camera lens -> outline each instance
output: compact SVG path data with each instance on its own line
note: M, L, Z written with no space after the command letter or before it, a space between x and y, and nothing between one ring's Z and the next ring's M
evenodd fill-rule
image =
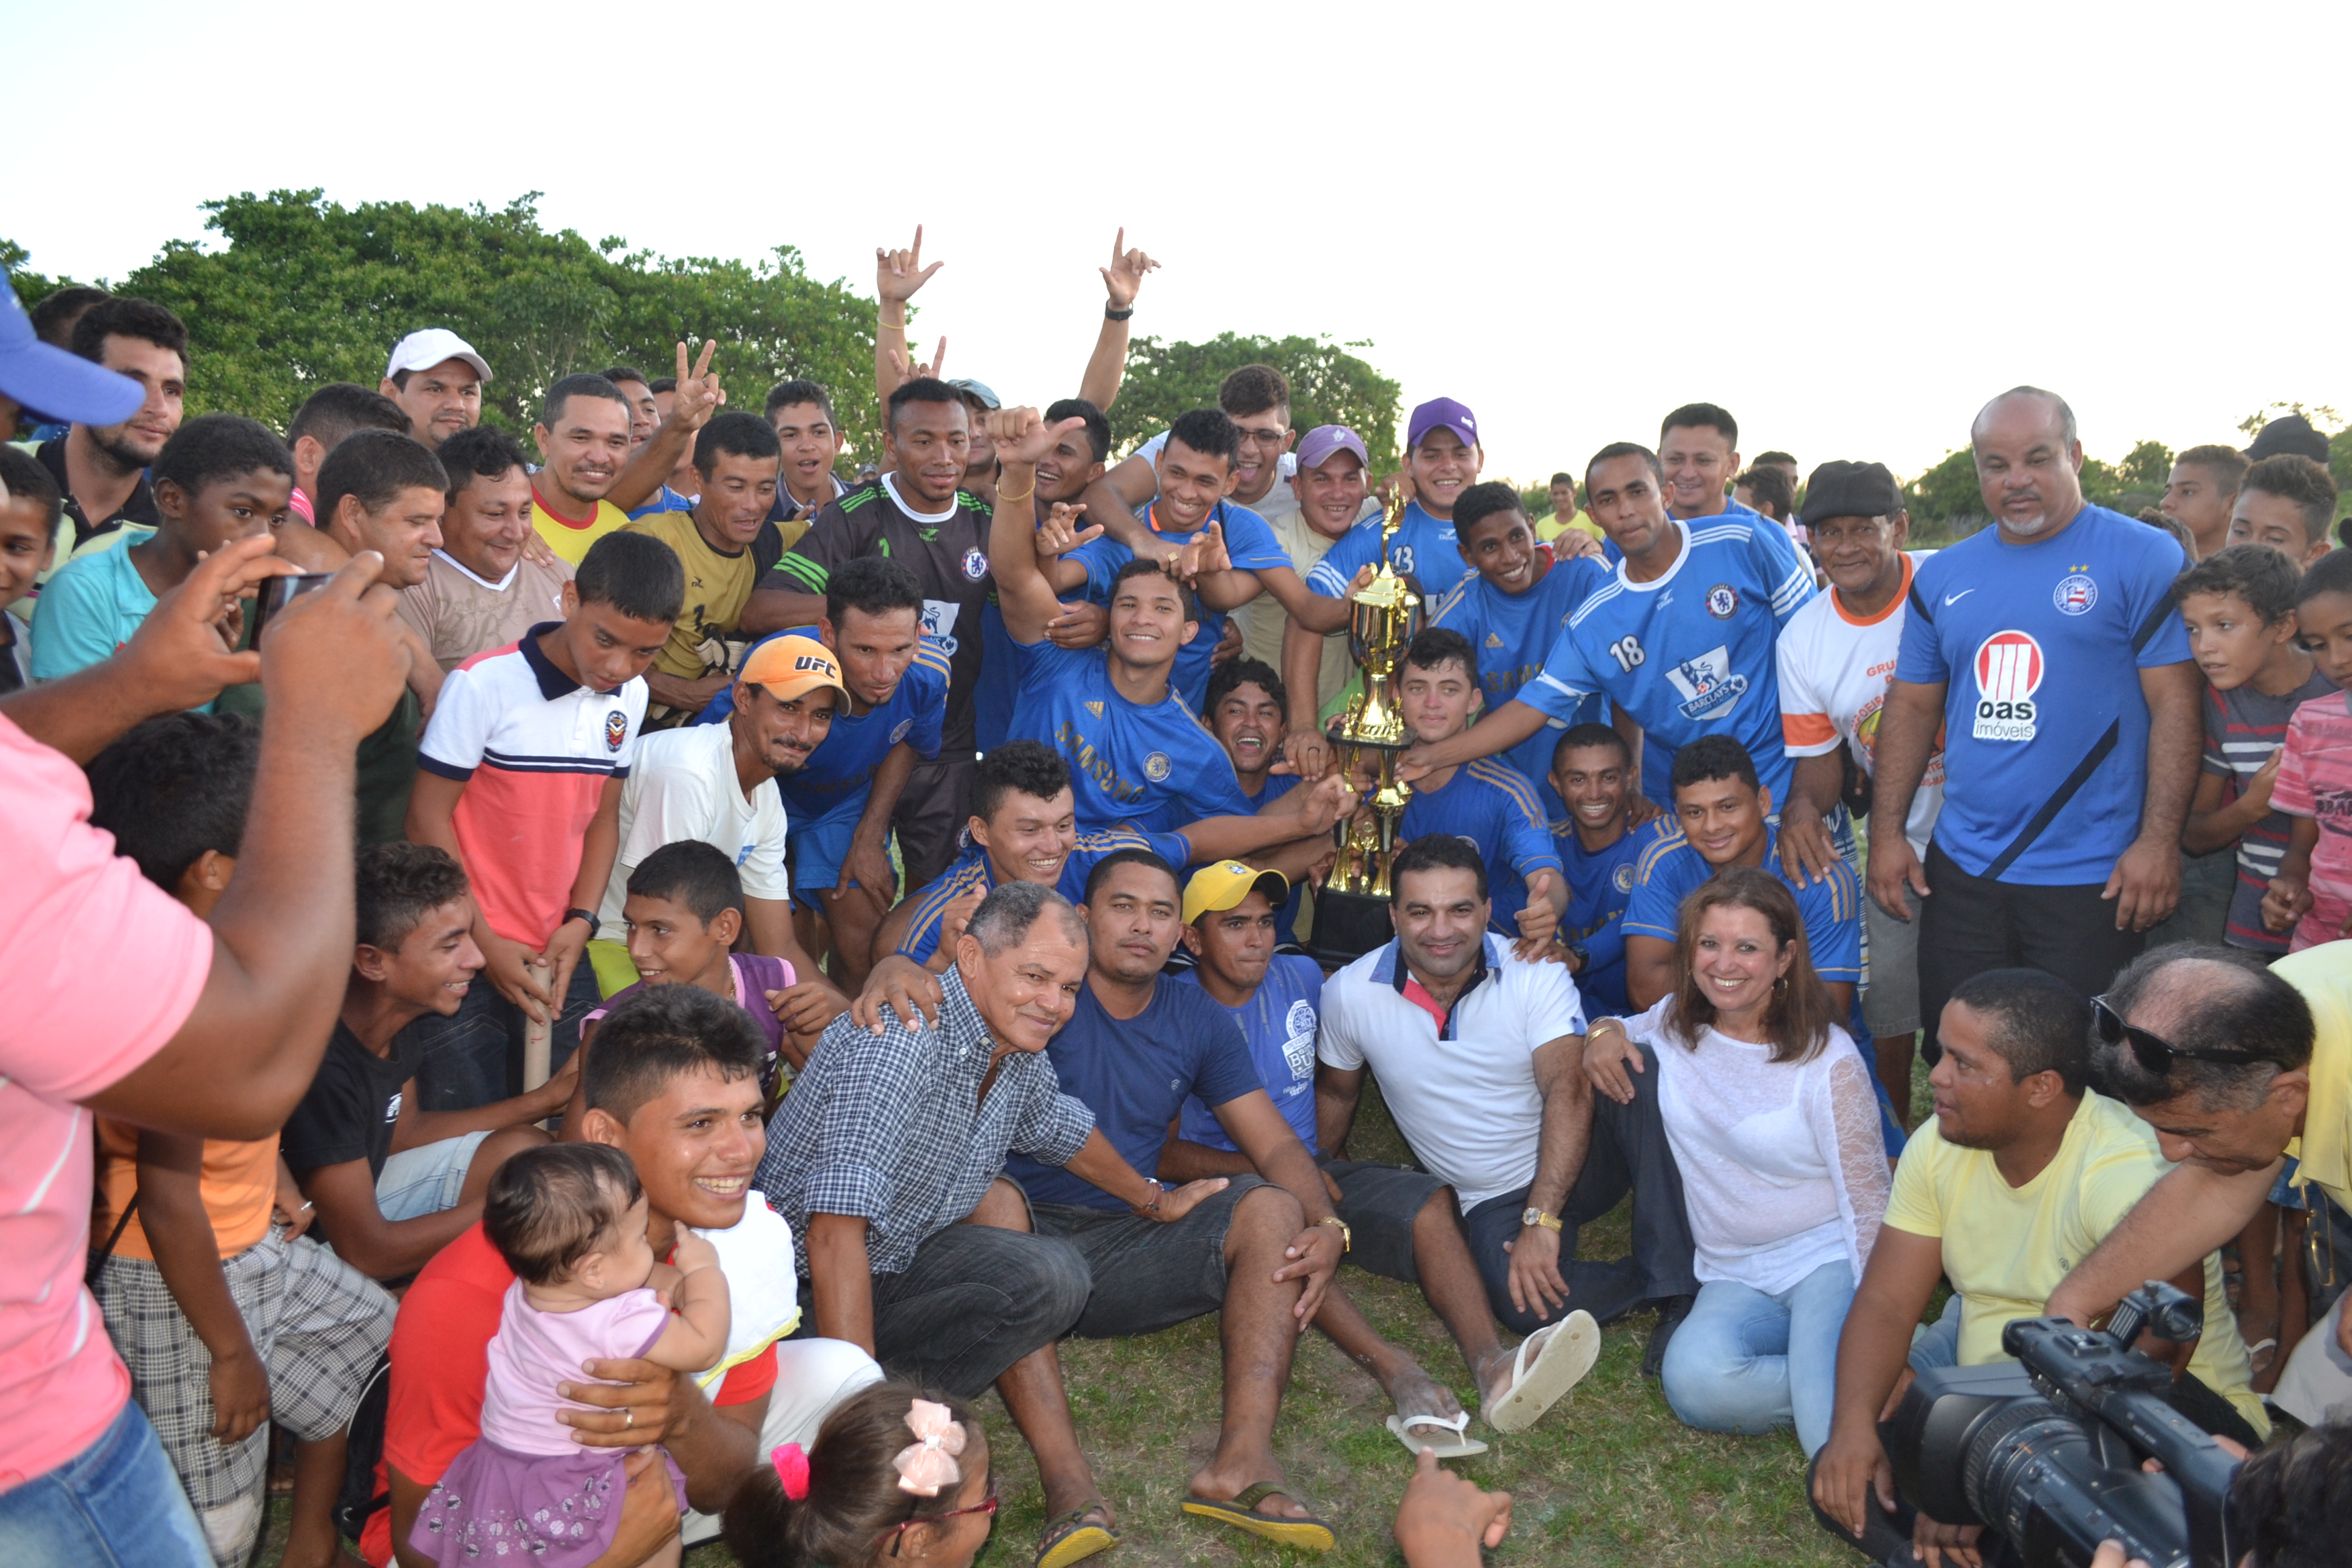
M2080 1426L2046 1399L2017 1399L1988 1418L1970 1442L1963 1462L1963 1491L1979 1516L1999 1531L2014 1539L2028 1510L2038 1482L2051 1475L2090 1474L2097 1468L2088 1438Z

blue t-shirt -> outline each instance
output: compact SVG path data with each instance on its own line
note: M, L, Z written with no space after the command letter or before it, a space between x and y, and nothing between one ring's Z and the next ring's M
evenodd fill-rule
M1408 503L1398 531L1389 547L1389 562L1398 575L1414 574L1422 584L1426 596L1432 596L1452 584L1462 564L1453 521L1433 517L1416 500ZM1307 573L1307 583L1313 591L1326 597L1342 598L1357 572L1367 564L1377 568L1381 559L1381 519L1375 517L1354 525Z
M992 890L997 885L986 852L977 846L968 848L942 875L915 893L916 912L898 951L927 963L938 949L942 916L950 903L974 889ZM1139 833L1130 828L1121 827L1080 834L1057 879L1056 890L1073 904L1084 902L1087 882L1096 866L1109 855L1124 849L1150 849L1181 871L1192 857L1189 840L1181 833Z
M2186 560L2172 536L2099 506L2087 506L2059 533L2029 544L2009 544L1990 527L1919 563L1913 579L1895 677L1904 682L1946 683L1944 803L1933 842L1971 876L2033 886L2103 883L2139 831L2150 721L2137 671L2189 659L2189 643L2169 592Z
M949 682L949 654L937 638L923 635L915 656L890 699L862 716L851 717L845 702L837 709L830 730L799 770L777 774L778 788L789 811L805 820L820 819L838 810L862 811L873 778L894 744L904 740L925 760L936 758L940 752ZM721 691L694 721L698 723L724 722L732 711L732 685ZM799 627L771 634L817 638L816 627Z
M1775 646L1780 628L1814 593L1812 570L1798 559L1787 534L1778 525L1744 510L1706 520L1696 530L1676 522L1683 551L1664 576L1645 584L1633 584L1622 565L1574 611L1539 675L1518 693L1558 728L1574 722L1584 699L1598 691L1631 713L1645 732L1643 793L1664 805L1671 805L1670 775L1675 752L1703 734L1725 733L1745 745L1777 809L1788 795L1792 772L1781 732Z
M664 484L654 499L645 505L625 514L633 521L650 516L675 511L692 511L696 501L679 493L667 484ZM779 495L783 493L780 485Z
M1491 929L1513 938L1518 934L1516 917L1528 902L1527 879L1538 869L1561 870L1546 818L1530 781L1499 759L1489 757L1461 764L1441 790L1416 784L1400 821L1400 843L1431 833L1453 834L1472 843L1488 868Z
M1553 822L1551 830L1570 891L1570 907L1560 924L1561 940L1586 949L1589 963L1574 983L1593 1016L1626 1016L1631 1005L1626 993L1623 917L1635 887L1636 864L1643 849L1672 828L1664 818L1640 828L1627 827L1612 845L1596 853L1586 853L1570 822Z
M110 658L129 641L158 603L131 557L131 542L71 561L57 571L33 603L31 673L36 680L54 680Z
M1552 647L1584 599L1610 580L1607 570L1590 557L1553 563L1533 587L1517 595L1502 592L1474 569L1435 601L1426 623L1460 632L1475 647L1486 714L1520 695L1520 689L1540 676ZM1559 731L1548 726L1500 756L1541 788L1549 774ZM1597 693L1586 698L1567 723L1601 722L1604 700Z
M1305 882L1303 878L1290 879L1290 890L1285 904L1276 915L1276 938L1278 942L1297 942L1296 922L1301 910ZM1286 795L1302 782L1297 774L1269 774L1255 796L1244 792L1253 813L1260 811L1268 804Z
M975 742L982 755L1009 740L1016 691L1017 650L1004 622L999 600L992 592L980 612L982 644L982 678L973 694Z
M1214 1107L1264 1089L1240 1029L1230 1014L1198 987L1160 980L1144 1012L1130 1019L1113 1019L1101 1005L1089 984L1082 989L1072 1016L1045 1049L1062 1090L1092 1109L1099 1131L1139 1174L1154 1176L1172 1123L1190 1097ZM1006 1161L1005 1173L1021 1184L1033 1201L1121 1211L1125 1203L1064 1169L1015 1154Z
M1257 1076L1279 1111L1310 1153L1318 1150L1317 1114L1314 1089L1322 970L1314 960L1297 954L1276 954L1256 991L1240 1008L1226 1008L1202 987L1197 968L1175 977L1171 984L1191 987L1232 1016L1241 1029ZM1197 1094L1184 1102L1178 1136L1183 1140L1226 1152L1238 1151L1205 1102Z
M1234 569L1291 569L1291 563L1264 519L1251 509L1221 500L1201 529L1186 532L1154 529L1155 535L1174 544L1188 544L1200 537L1213 522L1222 527L1223 543ZM1171 679L1173 686L1197 710L1203 706L1212 672L1211 656L1223 635L1229 614L1200 606L1201 622L1193 639L1179 650ZM1088 601L1108 606L1115 576L1135 556L1129 547L1107 534L1068 553L1066 559L1082 564L1088 574L1085 592ZM1147 522L1154 509L1146 509Z
M1021 681L1012 728L1013 739L1035 739L1062 754L1071 766L1076 823L1082 831L1127 824L1146 831L1166 831L1215 816L1253 815L1228 757L1174 688L1158 704L1138 705L1120 696L1110 679L1107 649L1066 650L1043 641L1015 645Z

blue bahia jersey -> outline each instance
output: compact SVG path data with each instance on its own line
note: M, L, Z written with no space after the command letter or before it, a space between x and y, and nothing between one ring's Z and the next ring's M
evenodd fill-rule
M1398 575L1413 574L1420 580L1426 598L1454 582L1463 564L1453 522L1432 516L1417 500L1408 503L1398 532L1389 547L1389 561ZM1309 588L1325 597L1342 598L1358 571L1368 564L1376 568L1381 558L1381 519L1373 517L1353 526L1306 575Z
M1563 864L1570 901L1560 925L1560 940L1585 948L1589 963L1574 979L1591 1016L1626 1016L1631 1006L1626 992L1623 917L1634 889L1636 864L1644 848L1672 831L1671 823L1663 817L1641 827L1627 827L1612 844L1597 852L1585 851L1571 822L1553 822L1550 826L1556 849Z
M917 910L897 951L919 963L928 963L938 949L942 918L949 905L973 890L992 891L997 884L985 850L975 845L969 848L942 875L912 895ZM1073 904L1084 902L1087 882L1097 864L1112 854L1128 849L1146 849L1160 855L1181 873L1191 856L1190 841L1181 833L1143 833L1122 827L1079 834L1056 881L1056 890Z
M1189 544L1202 535L1211 522L1219 526L1233 567L1244 570L1291 569L1291 562L1264 519L1249 508L1221 500L1201 530L1185 532L1160 529L1151 515L1157 508L1147 508L1144 521L1150 522L1156 536L1175 544ZM1200 626L1192 642L1178 651L1171 683L1197 710L1203 706L1212 671L1211 656L1223 635L1229 613L1202 606ZM1093 603L1108 605L1111 586L1118 572L1134 558L1132 550L1107 534L1067 554L1067 559L1084 565L1087 574L1085 595Z
M1915 572L1896 672L1899 681L1945 685L1945 796L1932 840L1968 874L2031 886L2103 883L2138 832L2146 784L2149 715L2137 672L2189 659L2188 637L2169 594L2186 559L2172 537L2104 508L2086 505L2065 528L2031 544L2008 544L1990 527L1920 563Z
M1401 819L1398 833L1401 843L1432 833L1452 834L1472 843L1488 868L1491 928L1510 937L1517 936L1517 916L1528 900L1527 879L1538 869L1561 870L1544 815L1530 780L1498 759L1483 757L1460 765L1443 788L1432 791L1425 783L1416 784Z
M1635 584L1622 566L1575 609L1538 677L1518 694L1558 726L1572 722L1584 699L1598 691L1632 714L1644 731L1643 794L1670 806L1669 775L1675 751L1703 734L1723 733L1743 742L1777 807L1787 796L1792 772L1781 734L1775 645L1780 628L1814 594L1813 574L1779 525L1743 510L1709 519L1695 529L1676 522L1683 547L1674 565L1654 581Z
M1082 831L1125 824L1147 831L1170 831L1209 817L1253 815L1226 753L1174 689L1159 703L1142 706L1120 696L1110 679L1106 649L1066 650L1044 641L1017 647L1021 681L1011 732L1013 739L1035 739L1063 755L1071 768L1076 821Z
M1551 564L1536 584L1518 595L1504 593L1474 569L1435 601L1425 624L1459 631L1475 648L1486 713L1496 711L1541 674L1550 651L1575 611L1591 594L1610 582L1610 574L1597 562L1588 557ZM1544 790L1559 733L1549 726L1500 756ZM1601 722L1603 700L1597 693L1585 699L1568 723Z
M926 761L940 754L950 677L950 654L935 637L921 636L916 654L891 699L859 717L849 716L845 705L837 709L830 731L799 770L777 774L778 788L790 813L798 820L813 821L846 807L862 811L871 782L893 745L904 740ZM732 710L733 686L719 693L696 720L697 723L724 722ZM781 630L771 637L797 636L817 639L818 629L805 626Z
M1314 960L1296 954L1276 954L1257 989L1241 1006L1225 1008L1240 1026L1266 1093L1310 1153L1318 1152L1318 1139L1314 1088L1323 971ZM1210 1108L1196 1095L1187 1098L1179 1118L1178 1138L1224 1152L1238 1152ZM1201 986L1197 969L1175 976L1172 984Z

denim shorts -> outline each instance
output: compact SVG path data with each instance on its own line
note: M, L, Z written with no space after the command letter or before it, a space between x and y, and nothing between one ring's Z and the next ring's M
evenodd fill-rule
M491 1133L484 1129L392 1154L387 1161L376 1182L377 1202L383 1218L390 1223L416 1218L456 1208L473 1157Z
M1147 1334L1221 1310L1227 1279L1223 1247L1236 1205L1250 1191L1269 1184L1255 1175L1234 1175L1224 1190L1202 1201L1180 1219L1164 1224L1119 1209L1043 1203L1030 1205L1034 1233L1068 1241L1087 1261L1094 1283L1086 1307L1072 1331L1085 1338L1114 1338Z

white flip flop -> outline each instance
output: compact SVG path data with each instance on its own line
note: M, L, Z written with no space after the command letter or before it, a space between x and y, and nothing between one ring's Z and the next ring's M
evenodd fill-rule
M1416 1456L1426 1448L1441 1459L1465 1458L1486 1452L1489 1446L1482 1441L1465 1437L1468 1413L1448 1417L1427 1414L1411 1415L1392 1415L1387 1418L1386 1426L1410 1452ZM1452 1441L1434 1442L1416 1437L1412 1432L1413 1427L1434 1427L1453 1432Z
M1557 1327L1522 1341L1515 1356L1511 1381L1504 1396L1489 1410L1481 1405L1484 1417L1497 1431L1515 1434L1529 1428L1550 1406L1575 1386L1595 1363L1600 1346L1598 1327L1589 1312L1579 1310L1570 1312ZM1528 1351L1539 1336L1543 1342L1530 1363Z

